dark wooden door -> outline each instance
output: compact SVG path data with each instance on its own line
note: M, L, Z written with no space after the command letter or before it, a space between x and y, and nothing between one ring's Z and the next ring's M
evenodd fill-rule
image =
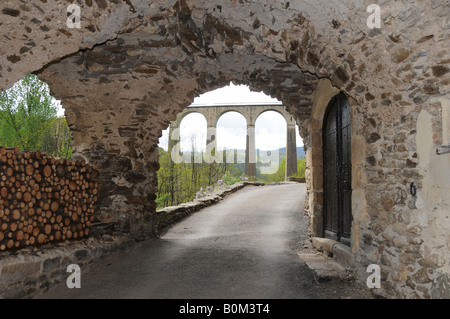
M352 221L351 204L351 128L350 105L345 95L341 93L332 99L328 107L323 127L324 173L324 231L325 237L340 241L346 244L350 244L351 225Z

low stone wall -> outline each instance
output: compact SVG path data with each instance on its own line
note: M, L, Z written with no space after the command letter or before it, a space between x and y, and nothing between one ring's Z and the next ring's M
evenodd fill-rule
M191 202L184 203L177 206L169 206L157 211L157 230L160 231L184 218L193 213L198 211L203 208L210 206L218 202L223 199L227 195L233 193L238 190L248 185L261 186L266 184L259 182L255 182L247 181L245 182L240 182L227 187L223 189L217 190L213 192L207 196L203 198L195 200Z
M0 261L0 299L27 298L35 297L57 283L64 281L73 273L67 271L68 265L75 264L79 266L81 270L81 285L83 278L83 272L89 269L92 262L108 254L134 246L135 241L128 236L123 234L117 235L106 234L102 236L87 238L74 242L70 241L56 245L52 244L44 245L38 248L34 247L28 247L21 250L19 255L14 252L3 252Z
M0 147L0 256L4 250L16 250L32 245L40 245L51 242L59 242L68 239L79 239L89 235L89 227L94 218L94 205L97 200L97 179L100 171L94 166L90 166L83 161L72 161L62 158L58 159L36 151L32 152Z
M288 181L300 183L306 183L306 179L305 177L299 178L301 177L288 177Z

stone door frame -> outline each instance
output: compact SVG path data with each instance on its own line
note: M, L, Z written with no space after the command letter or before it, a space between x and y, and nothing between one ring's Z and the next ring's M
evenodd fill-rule
M320 79L314 99L311 120L308 127L309 137L309 147L306 152L306 160L307 180L309 180L308 191L309 196L308 201L311 237L324 237L324 222L323 209L324 201L323 197L324 193L323 184L324 177L323 158L323 137L322 131L326 112L330 102L335 96L342 93L338 88L334 87L329 79ZM364 192L362 184L365 179L364 166L366 154L366 146L364 137L358 134L358 125L356 108L358 103L351 97L346 95L351 108L351 146L352 178L352 214L353 218L351 230L351 236L350 240L352 249L359 246L359 239L358 235L360 219L359 217L363 216L366 208Z

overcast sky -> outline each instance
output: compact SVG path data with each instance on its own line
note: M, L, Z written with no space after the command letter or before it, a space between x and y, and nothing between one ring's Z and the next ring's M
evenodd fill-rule
M259 92L251 92L249 88L245 86L236 86L230 83L230 85L204 94L194 99L192 106L207 106L225 104L282 104L278 100ZM286 122L283 117L278 113L271 110L260 115L256 122L256 148L263 150L274 150L282 147L286 147ZM244 117L236 112L227 112L218 120L216 135L218 149L245 149L246 141L246 121ZM206 143L206 119L200 113L191 113L184 118L180 125L181 145L181 150L191 150L192 140L195 136L195 143L204 150ZM168 129L163 131L163 135L160 140L160 146L167 150L168 138ZM297 146L303 146L303 143L298 133L298 127L296 128L297 138Z

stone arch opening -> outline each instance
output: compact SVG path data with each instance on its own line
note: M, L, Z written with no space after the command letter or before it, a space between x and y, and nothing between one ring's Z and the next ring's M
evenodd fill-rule
M365 161L365 156L367 149L365 138L358 134L357 111L358 105L356 101L332 85L330 81L326 79L322 79L318 85L316 93L318 97L313 106L310 127L310 141L309 148L306 155L307 159L307 169L310 180L309 206L310 208L310 225L313 236L320 237L325 237L324 230L324 204L325 200L324 195L324 177L325 173L324 166L324 159L326 155L324 148L324 121L331 101L337 96L341 95L349 102L350 108L350 123L351 129L350 133L351 173L350 187L352 192L351 206L352 214L354 220L352 223L352 231L356 232L355 236L351 235L352 245L356 245L358 238L358 223L361 222L361 216L366 208L364 196L360 193L366 180Z
M237 158L236 159L237 163L245 163L245 156L243 156L242 150L245 150L246 146L247 124L247 120L244 115L243 115L237 111L226 111L219 114L216 125L217 129L217 149L224 152L231 151L236 154ZM235 156L233 153L233 159Z
M179 112L188 108L195 96L223 86L231 82L230 78L205 71L192 74L181 65L177 66L180 77L174 77L173 70L168 69L170 62L167 67L155 69L156 76L141 72L129 79L120 72L111 74L118 77L115 82L94 78L86 81L99 82L94 86L105 85L103 94L92 95L87 93L93 105L92 111L102 115L107 121L101 124L107 126L111 124L120 126L119 134L108 135L102 132L102 126L96 125L88 113L69 107L67 111L76 136L76 154L90 161L100 161L99 166L105 166L107 173L101 176L104 198L99 205L102 216L124 216L114 221L123 224L123 229L134 233L133 226L136 220L148 219L149 223L138 223L136 231L141 234L154 232L153 219L149 213L155 210L155 189L157 184L156 171L159 169L156 137L160 137L164 128L174 119ZM258 56L256 62L247 69L243 69L238 73L234 73L233 83L246 85L255 91L261 91L281 101L286 109L282 112L299 126L301 136L306 138L309 134L308 129L309 106L312 102L318 79L313 75L301 71L298 67ZM44 78L65 75L76 62L72 56L56 65L51 65L39 75ZM117 175L133 180L135 184L127 190L121 188L118 194L114 194L117 190L117 185L112 185L110 180L117 179ZM75 106L74 101L86 100L86 96L74 93L87 88L82 84L72 92L75 98L67 99L69 105ZM105 105L109 103L116 104L118 100L132 104L135 109L119 106L113 114ZM116 149L112 152L104 152L111 146L102 144L105 137L109 144L126 146L123 150ZM117 169L110 163L126 163L128 169ZM112 43L107 42L108 51L117 49L117 44L115 39ZM248 170L245 175L252 177L256 169L247 164ZM117 213L111 212L111 203L119 201L123 204L114 206ZM85 52L82 59L90 59L93 52ZM208 126L208 142L215 131ZM155 86L151 93L147 91L148 82ZM73 85L69 88L56 87L56 90L73 90ZM92 137L88 138L81 127L89 131ZM81 77L78 81L83 84L82 76L78 71L76 77ZM120 91L112 88L119 83ZM130 172L136 169L141 170L138 174ZM131 93L131 87L139 88ZM232 68L226 72L237 72ZM126 214L119 213L125 209ZM160 92L157 96L153 91ZM192 81L191 76L197 81ZM153 104L160 105L156 108Z
M218 125L220 120L223 120L225 116L226 117L230 115L234 115L241 118L242 120L242 117L245 121L245 125L247 125L248 119L239 109L235 107L234 109L226 107L225 106L223 110L219 110L215 124L217 127Z
M55 157L71 157L72 151L70 145L72 140L71 133L66 122L61 102L51 95L48 84L40 80L35 74L29 74L15 83L10 89L0 92L0 118L1 122L0 129L0 145L9 148L17 148L22 151L39 151Z
M197 184L199 184L198 172L201 168L204 161L204 154L208 147L207 142L207 119L203 114L190 110L186 110L186 112L181 114L176 121L172 122L168 128L167 137L168 141L167 149L164 149L162 145L158 145L158 152L159 168L156 177L158 181L155 200L158 208L177 205L192 200L193 195L196 191ZM181 183L187 179L188 183Z
M296 148L295 142L295 135L290 136L293 140L288 139L288 132L290 128L286 119L280 111L271 109L268 109L258 114L254 122L255 132L255 147L257 151L258 165L258 174L266 174L270 173L275 174L283 173L283 180L286 180L295 173L297 166L296 152L295 154L295 158L292 158L292 147ZM284 172L278 172L279 169L284 167ZM295 163L295 168L290 166ZM285 154L283 155L283 149L285 150Z
M324 220L323 225L325 237L334 239L348 245L351 243L352 203L352 191L351 174L352 170L351 155L351 107L345 94L341 93L332 98L328 105L324 118L324 123L322 128L323 146L323 162Z
M251 179L255 179L256 175L256 157L255 140L254 135L256 118L262 113L267 110L274 110L283 116L289 123L288 127L294 145L295 143L295 134L296 116L292 115L282 103L277 98L284 96L282 92L277 92L275 89L271 94L271 99L260 100L253 103L246 101L242 105L236 101L230 104L222 101L209 102L214 105L207 105L203 102L200 102L201 105L193 104L181 111L177 117L178 121L185 114L196 111L204 114L208 122L208 136L212 136L207 140L211 150L216 148L216 129L217 123L222 114L232 111L238 112L245 117L247 126L247 140L245 150L245 166L246 168L245 175ZM252 84L251 78L242 80L233 82L238 85L251 85L251 91L257 91L267 93L267 88L262 89L257 85ZM295 151L296 147L295 145L290 148L294 151L294 155L288 168L292 168L288 176L295 174L296 168L296 157ZM289 98L296 100L302 93L309 92L305 87L301 86L301 92L291 93ZM292 69L292 72L297 72L297 75L303 77L302 73ZM211 90L205 89L206 93L217 88L214 86ZM311 81L315 81L314 77L310 77ZM223 87L229 83L218 86ZM303 85L308 86L312 83ZM201 94L204 94L203 89Z
M207 142L207 131L208 125L207 120L203 114L196 112L190 112L179 119L180 123L178 127L179 127L179 133L180 151L185 152L201 153L206 150Z
M289 115L287 112L287 114L279 110L274 108L270 108L270 105L268 108L264 110L257 114L255 121L256 122L260 116L268 112L273 112L280 116L285 120L286 124L288 123L289 119L287 116Z

